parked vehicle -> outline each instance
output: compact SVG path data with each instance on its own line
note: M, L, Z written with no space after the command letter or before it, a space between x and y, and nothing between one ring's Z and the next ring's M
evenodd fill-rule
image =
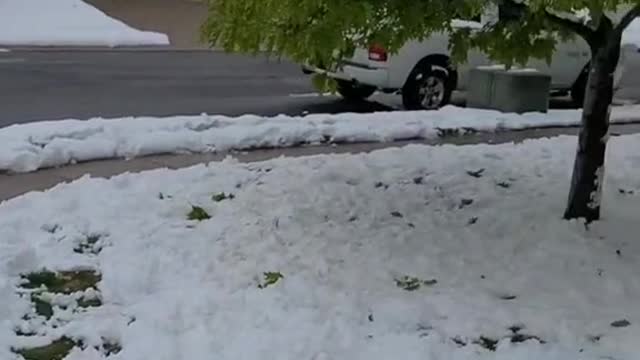
M381 46L373 45L366 49L358 48L350 59L343 59L340 63L338 71L327 73L324 69L307 66L302 67L306 73L325 73L337 80L337 90L346 100L360 100L368 98L377 90L389 93L400 92L405 108L410 110L427 109L436 109L449 103L453 90L464 91L467 87L469 70L475 67L493 65L486 54L473 50L469 52L466 63L454 66L451 61L449 50L449 35L445 33L434 34L423 41L409 41L396 53L392 55ZM545 60L532 59L526 66L550 75L552 91L569 94L577 105L582 105L588 76L588 68L591 54L587 43L582 38L558 43L549 65ZM464 21L454 21L453 27L481 28L487 21L495 21L497 14L489 11L478 22ZM623 67L619 66L619 70L616 76L616 85L619 80Z

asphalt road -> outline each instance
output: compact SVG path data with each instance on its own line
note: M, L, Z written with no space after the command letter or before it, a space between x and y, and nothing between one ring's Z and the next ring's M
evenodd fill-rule
M388 107L370 103L346 104L335 97L323 98L316 96L307 76L303 75L298 66L261 57L257 58L204 51L185 52L141 51L31 51L23 52L0 53L0 126L46 119L105 117L148 115L159 116L209 113L232 115L254 113L263 115L298 114L305 112L331 112L384 110Z
M93 117L143 116L160 116L208 113L232 115L251 113L264 115L313 113L364 112L393 110L393 99L385 104L376 101L351 104L333 96L325 97L315 96L308 77L302 74L298 66L287 62L207 51L115 51L95 50L91 51L55 50L0 51L0 127L18 123L69 118L85 119ZM630 61L623 85L618 97L640 101L640 54Z

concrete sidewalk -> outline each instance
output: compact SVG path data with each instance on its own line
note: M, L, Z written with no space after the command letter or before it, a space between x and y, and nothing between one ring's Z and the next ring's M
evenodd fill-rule
M39 191L48 189L60 183L73 181L85 175L108 178L117 175L129 172L138 172L161 168L175 169L188 167L201 163L220 161L230 155L242 162L250 162L263 161L281 156L294 157L308 156L321 154L364 153L386 148L405 146L411 144L441 145L445 144L464 145L484 143L495 144L514 142L520 142L525 140L563 135L574 135L578 133L578 128L549 128L497 133L481 133L457 137L450 137L425 141L407 141L388 143L370 143L316 146L260 150L238 153L201 154L185 155L166 155L152 156L128 160L114 160L94 161L65 167L46 169L31 173L21 174L0 174L0 201L4 201L31 191ZM611 131L612 135L635 133L640 132L640 124L612 126Z

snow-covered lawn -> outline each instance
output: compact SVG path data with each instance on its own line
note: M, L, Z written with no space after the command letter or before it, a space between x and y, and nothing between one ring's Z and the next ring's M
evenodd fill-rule
M604 201L604 220L591 226L561 220L577 138L571 137L527 141L521 145L413 146L358 155L330 155L244 164L231 160L176 171L164 170L122 175L109 180L85 178L42 193L32 193L0 204L0 359L14 359L10 349L20 351L58 339L69 348L78 343L66 360L103 359L102 353L112 353L110 359L143 360L244 359L373 360L404 359L437 360L486 359L533 360L600 359L633 360L640 354L640 241L640 135L611 138ZM21 285L20 276L44 269L51 271L94 271L84 289L97 281L97 289L62 295L43 292L33 297L39 317L30 300L33 283ZM80 300L94 300L93 306L78 306Z
M29 46L123 46L146 45L169 45L168 37L164 34L136 30L119 21L109 17L99 10L80 0L0 0L0 45Z
M577 110L552 110L548 114L534 113L521 115L500 113L496 111L460 108L449 106L438 111L402 112L383 112L371 114L318 114L301 117L279 116L271 118L249 115L233 118L222 116L183 116L164 118L135 118L75 120L40 122L0 128L0 171L29 172L40 168L56 166L82 161L110 158L130 158L153 154L190 152L198 153L273 147L288 147L302 144L387 141L414 139L429 139L447 134L480 131L489 132L543 127L574 126L579 125L581 112ZM612 123L640 121L640 105L614 107L612 115Z

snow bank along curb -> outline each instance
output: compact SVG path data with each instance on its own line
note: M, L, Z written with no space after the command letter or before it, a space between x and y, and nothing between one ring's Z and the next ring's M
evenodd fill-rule
M470 131L492 131L561 126L574 126L580 123L580 110L552 110L548 114L534 113L521 115L500 113L496 111L459 108L450 106L434 112L384 112L369 114L341 114L333 115L319 114L302 117L278 116L270 118L248 115L235 118L220 116L184 116L164 118L134 118L51 121L11 126L0 130L0 171L28 172L43 168L90 160L113 158L129 158L154 154L191 152L198 153L271 147L287 147L296 145L335 142L369 142L435 138L451 130ZM613 108L613 122L628 122L640 119L640 106L625 106Z
M103 359L110 350L116 359L214 359L405 360L567 360L638 359L640 331L640 243L635 235L640 231L640 135L613 137L609 147L603 200L604 221L589 225L561 220L575 149L575 136L526 141L520 145L411 146L366 154L284 158L242 165L232 160L175 171L165 169L104 179L85 178L45 192L35 192L0 204L0 359L14 359L10 349L38 347L63 337L79 344L66 359ZM34 306L21 276L44 269L52 271L93 270L100 275L94 289L59 295L53 288L38 291L42 303L52 304L48 315ZM92 307L80 308L79 298L99 299Z
M79 0L1 0L0 5L0 45L11 46L109 46L169 45L169 38L164 34L136 30L121 22L108 16L94 7Z

